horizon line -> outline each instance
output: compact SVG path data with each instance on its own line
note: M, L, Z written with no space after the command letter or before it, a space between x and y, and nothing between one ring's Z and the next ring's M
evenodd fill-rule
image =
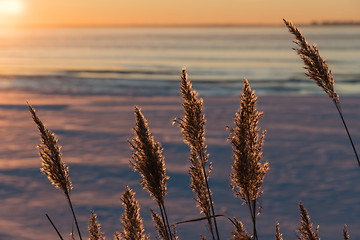
M40 25L36 24L32 25L5 26L0 26L2 28L112 28L133 27L193 27L275 27L282 26L282 23L277 24L275 23L252 23L254 24L248 23L201 23L199 24L58 24ZM325 21L321 22L313 21L308 23L296 23L297 26L335 26L356 25L360 25L360 21Z

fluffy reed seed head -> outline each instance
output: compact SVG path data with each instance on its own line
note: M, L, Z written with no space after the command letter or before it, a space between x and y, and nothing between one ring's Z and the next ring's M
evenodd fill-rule
M119 233L115 232L114 235L114 240L121 240L121 237Z
M144 230L144 229L141 217L140 216L140 208L134 196L136 194L127 186L126 186L121 198L122 205L124 206L125 210L121 218L121 220L123 224L123 229L120 233L121 237L121 239L128 240L144 240L149 238L143 234Z
M105 236L104 238L102 231L101 233L101 226L98 222L97 220L97 216L92 210L91 212L91 217L90 217L88 229L90 234L89 240L105 240Z
M152 214L153 222L154 220L155 225L158 235L159 236L161 240L167 240L168 238L168 237L165 225L163 222L161 217L152 209L150 209L150 210Z
M299 228L298 229L299 234L300 232L300 237L298 234L297 238L300 240L320 240L319 236L318 235L318 230L319 226L314 230L307 211L303 205L302 202L300 202L299 207L301 219L301 224Z
M128 141L132 149L132 160L129 161L135 171L139 171L142 176L142 180L141 183L144 188L148 190L151 195L160 203L163 203L163 199L166 194L166 182L169 178L166 174L164 159L162 155L162 150L161 146L159 142L155 142L151 133L150 133L147 121L139 108L136 105L135 110L136 127L132 130L134 130L135 135L132 141Z
M176 118L173 123L177 122L182 131L184 138L185 143L189 145L194 152L199 152L204 151L206 154L205 135L205 124L206 122L205 115L203 112L203 102L202 98L198 99L198 95L196 91L192 89L192 84L188 79L188 75L183 67L181 75L181 84L180 89L182 96L184 100L182 104L184 111L184 118Z
M344 225L343 232L343 234L344 240L348 240L350 236L349 235L347 229L347 225Z
M277 222L276 225L275 240L283 240L282 234L280 232L279 222Z
M235 228L233 232L232 230L232 235L231 240L250 240L252 239L248 234L245 229L242 222L237 220L238 219L234 218Z
M234 130L230 128L230 135L229 140L232 144L234 161L232 165L232 172L230 176L232 182L232 186L236 196L241 197L246 204L250 201L259 200L262 194L261 185L263 182L264 177L269 168L268 163L261 164L260 160L262 155L262 151L263 141L266 131L263 131L259 139L258 134L260 130L258 127L258 122L262 115L262 113L257 111L256 107L257 99L255 92L251 90L250 86L245 77L244 82L243 91L241 97L240 110L235 114L234 121L236 126Z
M308 71L306 74L310 79L314 80L315 83L324 90L327 94L336 104L339 102L339 98L338 94L334 91L334 81L333 76L330 69L327 65L327 61L320 56L318 48L315 44L309 45L301 31L290 22L283 19L284 22L290 32L294 35L296 40L294 42L298 45L298 49L294 49L298 54L304 63L305 67Z
M56 187L62 190L65 194L69 194L69 192L72 188L72 184L69 177L69 169L67 165L62 161L61 156L60 147L57 143L57 139L54 133L47 129L45 127L41 120L37 117L35 110L32 106L28 104L28 107L31 114L33 120L37 126L39 130L42 143L38 145L40 157L42 158L42 166L41 171L46 174L51 183Z
M210 208L211 206L210 200L208 195L209 195L206 185L204 172L203 172L201 164L201 161L196 153L192 152L191 153L189 160L190 159L191 164L189 168L189 174L191 179L191 183L190 186L195 194L196 196L197 206L200 207L202 214L203 212L206 216L210 216L211 214ZM207 220L211 222L211 219L210 218Z
M207 147L205 143L205 126L206 122L205 115L203 112L203 100L198 98L198 93L192 89L192 85L189 79L185 68L183 68L181 75L181 84L180 89L183 99L182 105L184 110L184 118L175 118L174 123L178 123L178 124L183 134L184 142L190 146L190 155L189 159L191 164L189 168L189 173L191 180L191 187L196 196L197 205L206 216L210 216L211 214L210 207L211 209L211 204L208 190L206 185L206 181L211 171L211 162L208 162L208 155L206 152ZM204 174L203 168L209 163L208 171ZM210 217L207 221L211 222Z

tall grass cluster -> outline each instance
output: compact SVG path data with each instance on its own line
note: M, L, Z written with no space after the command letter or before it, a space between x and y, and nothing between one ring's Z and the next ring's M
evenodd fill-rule
M194 194L195 203L199 210L199 217L195 219L185 219L180 222L169 222L166 200L167 183L168 177L166 171L166 167L161 145L152 134L147 120L139 107L135 105L134 114L135 118L134 137L127 142L132 151L130 165L133 170L139 172L141 176L140 184L147 190L157 205L157 209L150 209L158 236L150 236L146 233L140 213L140 207L135 197L135 192L127 185L120 199L125 211L121 215L122 228L113 235L114 239L137 240L153 239L172 240L179 239L175 228L180 224L190 224L197 221L204 221L208 226L208 232L199 233L199 239L223 240L217 221L220 218L226 218L233 227L231 234L231 240L260 240L257 224L261 214L261 197L263 193L262 185L267 173L270 169L270 165L266 160L262 160L262 152L266 131L259 128L259 122L263 114L257 110L257 97L248 80L244 78L239 108L235 113L233 125L228 127L229 134L228 141L232 147L233 157L232 171L229 177L231 181L231 188L235 197L239 197L239 208L243 203L249 210L250 226L246 226L235 216L226 216L215 212L215 203L212 198L211 181L212 160L207 152L206 137L206 118L203 108L203 101L194 89L184 67L181 73L180 91L182 98L183 116L176 117L173 123L178 126L183 136L184 142L189 148L189 166L188 173L191 180L190 187ZM72 184L70 180L68 167L61 158L60 147L54 134L46 128L32 106L28 105L32 118L40 133L41 142L38 146L42 164L41 170L48 178L52 184L63 192L71 210L77 232L72 234L73 239L82 239L81 229L78 223L71 199ZM300 30L290 22L284 20L285 25L295 37L295 42L298 47L296 51L302 60L307 71L306 75L316 83L330 98L335 105L341 118L347 133L357 161L360 167L359 158L342 114L339 97L334 88L334 79L325 59L322 59L316 46L308 44ZM298 240L319 240L318 227L313 227L309 214L304 206L300 201L299 210L301 220L297 232ZM91 212L88 229L89 240L98 240L105 239L95 213ZM283 240L279 222L274 227L274 239ZM60 233L50 217L46 215L59 239L68 234ZM343 231L344 240L349 239L349 235L345 224Z

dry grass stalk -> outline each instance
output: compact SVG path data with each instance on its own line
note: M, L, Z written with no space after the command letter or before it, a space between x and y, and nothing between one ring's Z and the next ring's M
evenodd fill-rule
M284 235L280 233L280 229L279 224L277 221L276 225L275 240L283 240L283 239L282 235Z
M343 232L343 234L344 240L348 240L350 236L349 235L347 229L347 225L344 225Z
M164 198L166 194L166 181L168 180L168 176L166 176L166 171L160 143L154 141L152 134L150 133L147 121L139 108L136 105L135 110L136 127L134 129L135 136L132 141L128 141L132 149L132 160L130 162L134 170L139 172L142 176L142 180L141 183L143 187L149 191L150 195L152 195L158 203L161 214L167 233L168 239L173 239L170 229L170 227L164 203Z
M98 222L97 220L97 216L92 210L91 212L91 217L90 217L88 229L90 234L89 240L105 240L105 236L104 238L102 231L101 233L101 226Z
M243 226L242 222L237 220L235 217L233 222L235 226L235 228L233 232L232 230L232 235L231 240L250 240L252 239L247 233Z
M324 90L334 103L337 109L342 121L348 136L358 163L360 168L360 161L345 120L344 120L341 108L338 94L334 91L334 79L330 69L327 65L326 60L321 58L317 47L315 44L309 45L305 38L299 29L289 22L284 19L283 20L288 29L294 35L296 40L294 41L298 46L296 50L298 54L304 62L305 68L309 71L305 74L311 79L314 80L315 83Z
M28 107L32 118L39 130L42 144L38 145L40 156L42 159L42 166L41 171L48 176L48 178L53 185L63 191L66 197L72 213L77 229L80 239L82 240L82 238L80 230L70 197L70 191L72 188L72 184L69 177L69 171L68 167L61 159L60 147L57 143L56 135L50 131L51 130L46 129L44 125L37 115L34 108L28 104Z
M184 118L175 118L174 123L177 122L182 131L185 143L187 143L190 147L190 158L191 165L189 169L189 173L191 180L191 185L190 185L196 196L197 204L200 208L202 213L204 213L208 220L209 226L213 239L215 239L212 220L210 217L216 215L214 210L211 192L208 182L208 178L211 171L211 162L208 161L207 147L205 143L205 126L206 120L203 111L203 100L198 98L197 92L192 89L192 85L188 78L185 68L182 68L180 91L184 100L182 104L184 111ZM216 218L213 218L217 239L220 239L217 227Z
M261 209L260 203L257 208L257 205L262 193L261 186L263 182L264 176L269 169L268 163L261 164L260 160L262 155L262 148L264 136L266 131L263 131L260 137L258 135L259 131L258 122L262 115L262 113L257 111L256 106L257 98L254 91L252 91L248 82L245 78L241 97L240 110L235 115L234 121L236 126L234 130L229 127L230 133L229 139L232 145L233 151L234 162L232 166L232 172L230 176L232 183L231 184L236 196L239 196L249 207L253 223L254 233L254 239L257 239L256 222L257 210Z
M120 239L129 240L144 240L149 238L143 234L144 230L144 229L140 215L140 208L134 196L136 194L127 186L126 186L121 198L122 203L125 209L125 210L121 218L121 220L123 224L123 229L120 233L120 234L122 238Z
M307 211L303 205L301 201L299 205L301 220L301 224L299 228L298 229L299 234L300 232L300 236L297 236L299 240L320 240L319 236L318 235L318 230L319 226L314 230Z
M60 240L63 240L63 238L59 231L51 219L48 214L45 214L50 223L56 232Z

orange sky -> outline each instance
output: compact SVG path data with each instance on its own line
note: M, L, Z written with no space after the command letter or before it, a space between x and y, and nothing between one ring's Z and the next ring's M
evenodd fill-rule
M58 1L46 0L0 0L0 8L2 2L21 2L23 6L21 11L12 11L6 9L9 4L0 9L0 26L47 26L70 25L161 25L206 24L281 24L281 18L286 18L296 23L308 23L314 21L360 21L360 0L303 0L299 1L291 0L183 0L179 1L173 0L65 0Z

